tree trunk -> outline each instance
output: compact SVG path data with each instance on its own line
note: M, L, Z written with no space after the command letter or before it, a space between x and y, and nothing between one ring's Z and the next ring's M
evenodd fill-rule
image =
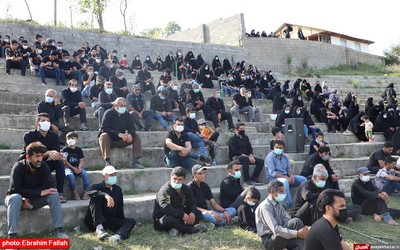
M54 0L54 25L56 28L57 24L57 0Z
M104 31L104 26L102 14L103 10L100 0L95 1L97 2L97 9L96 13L98 21L100 32Z
M30 17L30 20L34 21L33 20L32 15L28 4L27 0L25 0L25 3L27 7Z
M71 29L73 29L73 17L72 6L69 6L70 10L70 15Z
M120 9L121 14L123 17L124 25L125 33L128 33L126 19L127 2L129 0L121 0Z

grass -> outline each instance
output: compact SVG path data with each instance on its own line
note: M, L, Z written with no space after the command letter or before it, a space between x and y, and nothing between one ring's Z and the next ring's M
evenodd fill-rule
M5 149L11 149L11 146L7 144L0 144L0 150Z
M370 76L378 76L382 75L393 76L399 76L400 72L398 68L394 67L386 67L382 65L375 65L361 64L356 66L346 65L342 65L325 69L315 69L315 74L324 75L364 75L365 77Z
M104 250L114 249L119 250L127 249L142 250L156 250L169 249L192 250L203 249L224 250L233 249L254 250L263 249L261 245L261 239L255 234L241 229L237 226L228 226L221 228L216 228L212 231L200 234L179 236L172 239L167 233L154 231L152 221L142 221L137 224L130 237L117 246L105 242L101 242L97 240L94 234L86 230L86 227L82 228L82 234L78 235L72 230L67 232L70 237L71 250L79 249L80 250L93 249L100 246ZM400 232L400 227L391 226L383 222L378 223L373 220L371 216L362 216L362 218L358 221L345 224L346 227L371 236L381 236L387 238L382 240L390 244L398 243L398 236ZM339 227L342 238L351 244L358 243L365 243L376 244L380 243L345 229ZM400 196L392 196L389 206L393 208L400 208ZM49 237L47 233L27 235L29 237Z

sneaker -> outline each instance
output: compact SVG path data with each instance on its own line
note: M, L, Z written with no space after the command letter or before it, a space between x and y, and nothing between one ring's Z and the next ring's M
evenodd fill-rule
M82 131L86 131L89 129L85 126L86 125L82 123L80 126L80 130Z
M56 238L63 238L67 239L69 238L67 234L65 232L63 228L56 228L55 231Z
M11 233L13 234L9 234L8 236L9 240L11 238L18 238L18 234L16 233Z
M179 235L179 231L177 229L173 228L171 228L168 232L171 237L175 237Z
M117 244L121 243L122 240L120 235L116 234L117 235L114 235L108 238L108 242L112 243L113 244Z
M208 229L206 225L204 224L198 224L194 226L195 233L199 233L206 232Z
M85 190L82 196L82 200L86 200L90 199L90 195L89 197L87 190L86 192Z
M215 160L214 159L211 163L211 166L216 166L217 164Z
M65 195L60 193L59 195L60 203L66 203L67 201L66 197L64 196Z
M248 180L244 182L244 185L248 186L252 186L256 184L251 180Z
M236 224L240 221L239 220L238 216L235 216L231 218L231 220L230 224Z
M144 166L139 162L135 162L133 163L132 164L132 168L135 169L144 169Z
M81 199L79 193L75 190L73 193L73 199L76 200L80 200Z
M105 166L112 166L111 160L109 159L107 160L105 160Z
M199 161L201 161L206 163L210 163L211 162L211 158L207 156L199 156Z
M103 241L109 238L109 234L103 229L96 229L96 235L97 239L98 239L102 241Z

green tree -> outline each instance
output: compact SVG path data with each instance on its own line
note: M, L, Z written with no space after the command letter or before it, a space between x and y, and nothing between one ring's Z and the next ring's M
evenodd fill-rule
M152 28L144 30L139 34L142 36L148 38L160 38L162 36L163 32L162 28L158 28L158 27L156 28Z
M385 60L385 64L388 65L392 65L396 64L396 65L400 64L400 44L395 45L391 46L389 50L384 51Z
M99 28L101 32L104 31L103 14L104 11L107 6L108 2L108 0L79 0L78 4L79 4L81 12L84 13L91 13L91 14L96 16L98 22Z
M181 31L181 27L174 21L169 21L171 22L168 22L164 30L164 34L167 36L168 36L177 32Z

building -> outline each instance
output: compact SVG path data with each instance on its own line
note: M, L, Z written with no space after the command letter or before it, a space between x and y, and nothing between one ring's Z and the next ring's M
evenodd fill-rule
M277 37L283 38L298 39L298 30L301 29L306 40L323 42L330 44L344 46L352 49L358 51L362 52L369 53L369 45L375 42L358 38L334 32L312 27L298 25L294 24L284 23L273 33ZM287 35L289 29L289 38Z

